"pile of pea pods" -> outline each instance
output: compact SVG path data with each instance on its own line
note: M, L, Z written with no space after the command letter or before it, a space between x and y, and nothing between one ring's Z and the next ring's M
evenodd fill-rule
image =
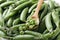
M52 0L48 0L50 1L47 3L44 1L41 8L39 12L39 24L38 26L35 20L31 18L35 11L38 1L39 0L0 0L0 40L60 40L60 6Z

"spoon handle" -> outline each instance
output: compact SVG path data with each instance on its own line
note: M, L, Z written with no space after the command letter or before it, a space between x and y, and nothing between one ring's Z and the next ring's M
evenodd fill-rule
M41 8L42 4L44 0L39 0L38 3L37 7L36 8L35 12L32 17L32 18L36 20L37 24L39 24L39 19L38 15L39 11Z
M38 3L38 5L37 6L34 14L35 16L38 15L39 11L41 8L42 4L44 0L39 0Z

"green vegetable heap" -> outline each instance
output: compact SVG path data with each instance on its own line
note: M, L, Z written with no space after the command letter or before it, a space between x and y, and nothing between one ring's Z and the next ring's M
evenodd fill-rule
M38 26L35 20L31 18L35 11L38 1L39 0L0 0L0 40L60 40L60 6L52 0L48 0L50 1L47 3L44 1L40 10L39 15L39 24Z

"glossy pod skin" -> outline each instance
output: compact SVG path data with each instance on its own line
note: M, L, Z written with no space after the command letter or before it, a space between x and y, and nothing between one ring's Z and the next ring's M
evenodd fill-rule
M28 2L26 2L18 6L10 12L11 13L4 18L6 20L7 20L11 17L15 15L17 11L22 9L27 6L27 5L31 3L30 1Z
M12 6L9 6L9 8L4 17L4 18L8 15L9 15L11 11L13 8Z
M59 34L60 36L60 13L59 15L60 11L60 6L56 6L57 4L52 1L54 0L47 0L50 2L47 3L43 2L42 6L39 12L39 16L38 14L39 18L39 22L40 21L38 25L36 23L34 20L33 18L32 20L32 17L35 11L37 4L38 0L0 0L0 37L5 38L8 40L56 40L54 39L59 40L60 40L59 37L60 39Z
M14 4L17 6L27 1L25 0L21 1L18 1Z
M24 22L26 21L26 17L28 12L28 8L25 8L22 12L20 16L20 20Z
M46 28L47 28L49 32L52 32L53 31L53 27L51 21L51 13L48 13L45 19Z
M53 11L52 14L53 20L56 20L54 21L56 25L56 29L50 33L44 35L45 37L53 39L60 33L60 32L59 28L60 30L59 25L59 19L58 15L57 17L58 13L57 11ZM54 17L53 15L54 13ZM56 18L58 19L55 19Z
M49 0L50 11L51 10L55 8L55 4L54 4L53 0Z
M40 19L42 20L45 15L47 14L48 8L48 4L44 3L44 7L45 5L43 12L41 14Z
M33 9L37 6L37 2L36 4L32 5L29 10L28 13L31 13Z
M13 25L17 25L20 21L20 18L18 18L13 21Z
M13 40L34 40L34 36L30 35L18 35L14 37Z
M12 26L13 19L11 17L7 22L7 26L10 27Z
M8 10L7 8L3 13L3 16L4 18Z
M6 34L2 31L0 31L0 37L4 37L5 35Z
M11 1L3 3L0 5L2 8L14 3L16 3L14 1Z
M44 36L41 34L36 32L30 31L28 31L28 30L24 32L27 34L32 35L39 38L42 38Z
M26 2L16 7L17 8L13 9L17 11L20 10L25 7L31 3L33 2L29 1L27 2Z
M58 14L59 16L58 11L55 12L54 10L52 13L53 20L57 27L59 27L59 19L60 21Z
M53 31L54 32L44 34L43 36L47 38L49 38L53 39L58 35L60 31L58 27Z
M33 9L31 13L27 18L28 21L30 18L31 18L35 11L35 9Z

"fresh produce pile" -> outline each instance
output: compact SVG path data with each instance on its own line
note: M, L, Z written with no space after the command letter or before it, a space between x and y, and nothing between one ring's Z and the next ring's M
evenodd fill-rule
M44 1L40 10L39 15L39 25L37 25L35 20L31 18L35 11L38 1L39 0L0 0L0 40L4 39L11 40L60 40L60 13L59 15L60 11L60 6L53 1L54 0L49 0L49 2L47 3Z

